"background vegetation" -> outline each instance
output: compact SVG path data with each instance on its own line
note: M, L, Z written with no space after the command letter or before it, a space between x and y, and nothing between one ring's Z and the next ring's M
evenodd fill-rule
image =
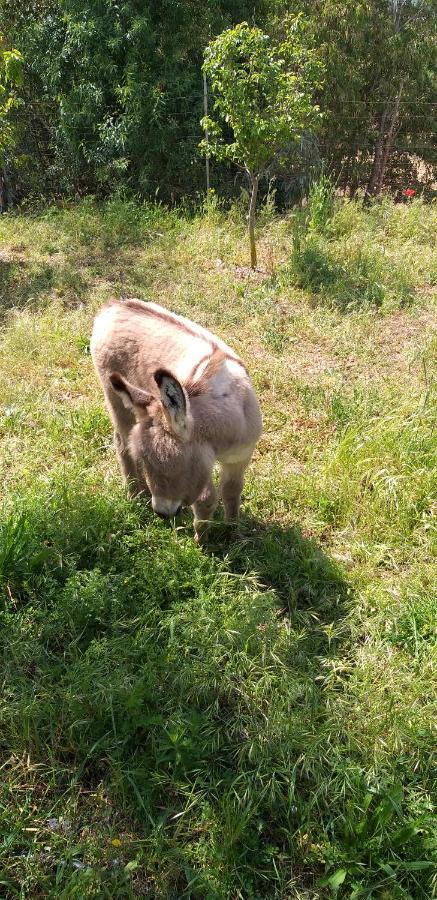
M420 202L371 205L335 201L324 181L313 186L307 211L276 218L271 201L260 210L260 271L247 275L245 223L238 204L225 214L212 200L194 216L114 198L98 207L92 200L28 215L0 217L3 325L0 370L3 502L0 529L1 676L0 893L6 897L298 898L430 898L435 850L433 735L435 720L435 569L432 558L435 518L435 418L432 286L435 282L435 209ZM150 297L194 318L225 337L249 363L264 412L265 430L247 480L240 536L237 541L218 517L205 551L195 546L190 514L171 527L154 517L147 505L127 501L120 483L108 423L89 357L88 344L93 312L112 294Z
M368 188L371 194L379 194L385 183L400 193L407 187L432 181L435 164L435 44L436 0L310 0L274 0L206 0L201 4L188 0L102 2L95 0L0 0L0 26L8 47L16 47L24 56L25 70L20 103L11 116L14 134L4 171L10 203L28 197L54 197L90 193L107 196L116 187L148 198L156 196L167 202L186 197L195 198L205 190L204 164L198 152L199 121L203 113L202 61L206 44L224 29L245 20L260 27L281 43L287 39L287 22L302 14L308 47L316 50L327 77L318 97L324 120L318 132L306 131L299 147L291 147L287 165L277 178L277 199L283 204L292 203L307 191L309 166L325 161L339 186L352 195L359 188ZM210 184L224 196L237 195L244 179L231 164L214 163Z

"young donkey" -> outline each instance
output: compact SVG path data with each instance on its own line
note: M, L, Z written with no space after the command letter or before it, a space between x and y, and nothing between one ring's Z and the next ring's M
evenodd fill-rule
M260 408L248 374L242 361L226 344L202 327L155 304L133 299L111 302L99 312L95 319L91 343L92 358L104 391L107 405L113 423L116 449L121 469L132 495L143 493L151 494L153 510L162 517L174 516L182 506L191 505L193 509L196 540L200 539L218 503L211 473L216 460L221 464L221 492L227 521L238 519L244 475L262 428Z

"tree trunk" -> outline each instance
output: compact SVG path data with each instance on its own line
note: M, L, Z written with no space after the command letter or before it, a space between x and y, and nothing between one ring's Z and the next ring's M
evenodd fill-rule
M359 184L358 182L358 178L354 175L351 180L349 188L349 200L353 200L358 189Z
M249 236L251 260L251 268L256 268L257 264L257 257L255 239L255 212L259 181L259 177L249 173L252 190L249 210L248 223Z
M393 110L384 145L381 166L381 180L378 185L379 193L381 192L384 178L388 163L390 159L398 124L399 114L399 109L402 90L402 84L393 106Z
M378 136L376 144L371 174L366 194L373 197L379 196L382 190L385 174L392 150L398 122L400 102L403 89L403 83L402 81L394 102L387 103L382 115Z
M377 196L380 191L380 187L382 183L384 174L382 166L385 136L386 132L388 111L386 108L383 112L380 124L378 137L375 148L372 170L366 193L370 196Z

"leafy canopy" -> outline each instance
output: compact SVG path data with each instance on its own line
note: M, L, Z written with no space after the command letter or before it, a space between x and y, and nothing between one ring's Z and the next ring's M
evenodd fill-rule
M13 130L7 120L8 114L13 107L17 102L15 92L15 88L22 84L23 76L23 59L21 53L17 50L13 48L9 50L5 49L3 36L0 32L0 163L2 163L4 151L13 141Z
M106 194L117 188L169 200L188 195L194 196L204 184L204 167L198 153L199 123L203 108L202 65L204 48L210 38L252 14L260 17L265 0L191 0L104 0L0 0L0 23L10 42L24 54L26 75L24 89L25 105L16 116L19 136L18 153L8 159L9 179L17 184L20 196L30 193L53 195L79 193ZM215 186L226 185L229 172L215 173Z
M313 101L314 92L322 83L322 66L315 51L305 46L305 27L302 19L298 17L287 22L286 37L278 44L259 28L250 26L245 22L225 31L206 47L203 69L209 79L213 93L213 114L202 119L202 127L208 130L210 142L202 141L201 146L203 151L221 160L228 160L258 176L264 175L270 164L281 158L292 142L299 140L303 132L317 125L320 116L319 108Z
M6 113L14 101L13 92L14 87L22 84L23 74L23 59L21 54L17 49L6 50L4 47L4 39L0 33L0 115Z

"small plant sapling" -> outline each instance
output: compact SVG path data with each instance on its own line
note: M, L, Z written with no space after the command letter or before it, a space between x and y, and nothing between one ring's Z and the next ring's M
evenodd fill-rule
M320 115L314 95L322 80L322 67L315 51L306 47L303 18L299 17L286 22L285 37L281 42L275 42L258 28L250 26L245 22L223 32L206 47L203 70L210 82L213 94L212 114L203 118L201 123L209 138L200 144L202 151L219 159L231 161L247 173L251 190L248 220L251 262L252 269L257 265L255 238L255 211L260 180L268 175L274 165L285 163L286 154L292 143L301 140L303 134L317 125Z

